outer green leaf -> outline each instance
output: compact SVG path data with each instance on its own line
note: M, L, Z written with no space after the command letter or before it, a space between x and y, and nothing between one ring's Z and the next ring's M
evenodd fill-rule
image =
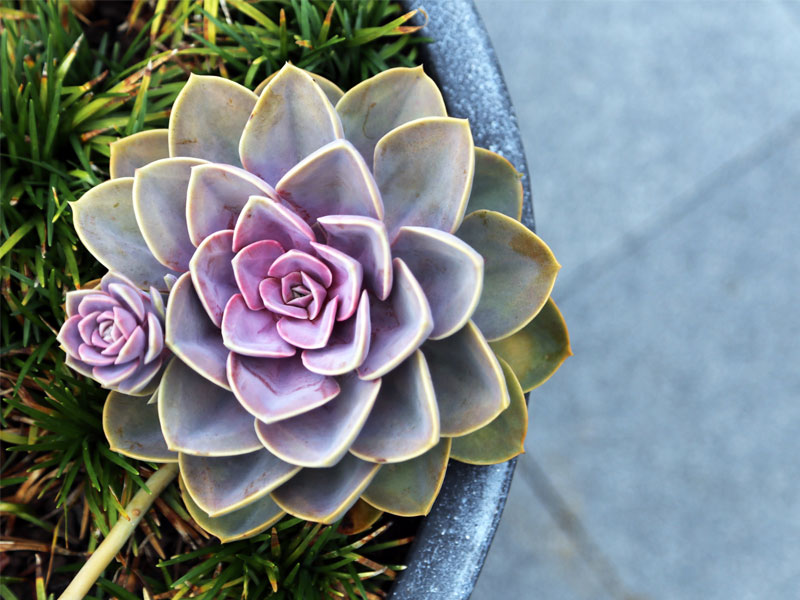
M149 404L145 397L131 396L112 391L108 396L103 409L103 428L112 450L136 459L159 462L177 462L178 454L168 449L160 427L157 404Z
M508 364L500 359L511 400L509 407L485 427L463 437L453 438L450 457L469 464L496 464L510 459L524 452L523 446L527 430L528 421L527 408L523 391L516 377Z
M170 271L153 257L137 224L133 204L133 178L119 178L102 183L85 193L78 202L72 204L75 228L82 242L95 258L108 269L120 273L146 289L152 286L160 289L164 288L164 276Z
M378 471L380 465L363 461L348 453L333 467L314 469L304 469L290 480L272 493L272 497L279 506L296 517L322 523L332 523L339 519L356 501Z
M481 209L493 210L502 213L519 221L522 215L523 189L520 175L509 161L498 154L483 148L475 147L475 170L472 188L467 207L466 213Z
M169 141L170 155L175 158L179 156L200 158L213 162L241 166L238 149L242 132L257 101L257 96L242 86L232 81L220 77L192 75L178 96L173 106L169 126Z
M419 66L414 68L396 68L385 71L357 85L347 92L335 106L341 118L346 137L361 153L368 165L372 166L374 149L379 140L390 131L410 121L425 117L446 117L447 113L441 94L433 80L424 73L423 68Z
M332 105L336 105L345 92L334 83L318 74L309 72L311 78L322 90ZM254 91L256 95L260 96L264 89L273 78L277 75L279 71L275 71L259 84Z
M442 438L437 445L424 454L414 459L404 462L384 465L362 495L363 499L376 508L399 516L415 516L428 514L442 486L450 453L451 438Z
M441 435L449 437L461 436L484 427L508 407L509 401L506 382L501 368L489 346L473 322L468 322L466 326L451 336L438 341L428 340L422 348L429 367L438 405L441 427Z
M375 147L374 164L374 176L382 195L386 224L390 241L394 240L400 227L408 225L430 227L451 233L457 230L463 218L470 190L474 168L474 145L468 121L446 117L428 117L409 122L394 129L380 139Z
M495 353L509 364L519 380L524 392L528 392L542 384L554 374L568 357L572 355L567 327L561 314L554 301L550 298L536 317L517 333L492 343L491 347Z
M211 517L201 510L187 492L184 483L181 479L180 484L183 500L190 515L204 530L216 536L224 543L247 538L254 536L275 524L285 513L268 495L234 512L217 517Z
M233 512L265 496L298 472L301 467L288 464L262 449L254 452L235 456L221 457L194 456L182 453L179 456L179 466L186 489L201 509L211 516L219 516Z
M501 339L523 328L541 309L550 295L560 266L549 248L541 239L519 222L496 211L478 210L466 216L457 235L480 253L484 260L484 281L483 292L472 319L489 341Z
M133 177L136 169L158 160L169 157L168 129L156 129L141 132L122 138L110 144L110 175L111 179L123 177Z

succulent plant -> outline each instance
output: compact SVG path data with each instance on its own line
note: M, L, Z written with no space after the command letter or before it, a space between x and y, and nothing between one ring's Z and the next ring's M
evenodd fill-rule
M174 104L168 129L134 134L111 145L111 179L86 193L73 207L75 225L82 242L112 273L121 273L143 289L164 288L164 278L177 277L169 292L165 323L166 347L174 354L149 402L140 397L146 390L119 387L110 393L104 411L105 431L113 449L141 459L179 462L184 500L197 523L224 540L246 537L266 528L286 512L313 521L332 523L360 498L380 510L402 515L426 514L438 494L449 458L475 463L498 463L521 452L527 421L523 390L511 368L495 355L488 343L521 334L548 300L559 266L545 243L520 223L522 189L517 171L500 155L474 146L468 121L448 117L440 91L420 67L387 70L344 93L330 82L288 64L253 92L222 77L191 76Z
M128 278L110 273L102 278L97 288L71 291L66 296L66 320L57 338L67 353L66 364L80 373L96 380L106 387L128 394L152 394L158 383L156 377L168 353L164 344L163 324L165 315L162 295L153 287L149 294L140 290Z

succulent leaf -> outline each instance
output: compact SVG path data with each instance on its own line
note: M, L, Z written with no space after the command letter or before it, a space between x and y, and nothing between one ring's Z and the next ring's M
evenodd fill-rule
M239 149L242 164L249 171L272 185L276 184L291 168L313 152L336 139L343 137L341 123L330 102L320 88L306 72L287 63L267 85L261 94L242 132Z
M510 459L524 452L524 441L528 424L528 414L523 391L515 375L507 363L500 359L510 398L510 404L500 415L484 427L464 436L452 438L451 458L470 464L496 464Z
M392 130L410 121L425 117L443 117L447 115L443 98L436 85L424 72L422 66L411 68L396 68L388 70L360 83L347 92L336 104L336 110L341 118L345 136L360 152L371 168L375 146L382 137Z
M333 466L343 457L363 426L372 408L381 385L381 380L365 382L352 373L338 378L341 391L336 397L319 407L300 415L268 424L260 421L256 421L256 432L266 448L275 455L293 464L316 468Z
M483 286L483 259L478 253L454 235L433 228L405 226L401 228L392 245L393 255L404 261L424 291L432 313L434 326L430 334L430 339L439 339L451 335L465 325L477 306Z
M390 240L394 239L401 226L420 226L436 228L451 233L457 230L463 218L471 187L474 167L474 145L468 121L446 117L429 117L409 122L390 131L375 146L374 175L383 199L386 225Z
M284 249L295 249L307 251L311 248L310 243L316 239L310 227L299 217L288 209L267 197L251 196L239 216L235 227L233 251L238 252L245 247L255 242L266 240L276 241Z
M362 265L364 285L381 300L385 300L391 291L393 272L391 262L391 252L385 226L379 221L368 217L335 215L318 218L318 223L327 235L327 245L353 258Z
M232 456L250 453L263 447L254 432L253 417L242 408L230 392L213 384L177 359L173 359L165 370L158 396L158 412L163 434L169 449L183 453L200 456Z
M320 217L330 215L356 215L379 219L383 218L383 207L379 191L365 162L356 149L348 141L339 139L324 146L307 157L288 171L276 185L276 191L281 199L311 225Z
M189 267L193 285L206 312L216 326L221 327L223 313L228 302L234 294L238 292L232 261L235 255L232 250L233 236L233 230L222 230L214 233L205 238L195 251L189 263Z
M217 231L234 228L237 219L250 196L265 196L271 198L276 198L275 190L264 181L240 168L229 165L215 164L202 164L192 169L186 193L186 217L189 235L193 245L198 246L207 237Z
M522 328L541 310L552 290L560 266L546 244L530 230L510 217L494 211L480 210L468 214L456 235L480 253L484 260L484 281L483 292L472 319L490 342L508 336Z
M274 313L268 310L250 310L241 294L237 294L231 297L225 309L222 325L222 338L226 347L233 352L248 356L268 358L292 357L296 352L296 348L284 340L277 330L278 319Z
M167 307L166 324L166 344L171 351L196 372L224 389L230 389L226 373L226 363L229 351L224 344L219 330L209 318L193 286L190 273L185 273L176 282L171 289Z
M356 501L378 471L381 465L363 461L350 454L346 454L335 466L317 469L305 469L272 493L272 498L282 509L299 518L327 524L337 521Z
M298 356L279 359L249 357L233 352L229 356L227 368L228 377L235 395L243 407L259 420L269 423L295 416L318 407L335 398L340 390L339 384L331 377L317 374L306 369Z
M335 106L344 94L344 92L339 86L322 76L315 73L308 72L309 76L323 91L331 104ZM260 96L263 91L271 80L280 72L278 70L270 75L255 88L254 93Z
M304 366L313 372L325 375L341 375L354 370L363 363L370 348L371 322L369 297L368 292L364 290L355 316L334 326L327 347L314 350L305 350L302 354L302 359Z
M193 158L167 158L152 163L137 170L133 187L133 203L137 222L144 238L153 256L164 265L174 271L186 272L195 249L189 237L186 218L187 189L192 167L203 164L201 160Z
M563 318L554 301L550 298L539 313L522 329L512 335L492 343L491 347L495 354L507 362L517 376L524 392L530 391L549 379L572 353L570 346L569 335Z
M414 352L431 333L433 326L431 311L422 289L409 269L401 259L397 258L393 260L394 272L394 282L390 296L383 302L376 301L371 304L372 337L369 351L364 362L358 369L359 376L363 379L375 379L381 377L396 367Z
M262 240L248 245L238 252L232 261L235 279L238 287L248 307L254 311L263 308L264 304L259 289L260 283L267 278L269 270L274 260L284 253L283 247L273 240Z
M164 277L169 271L153 257L137 224L133 203L133 189L134 179L125 177L104 182L85 193L78 202L72 204L74 226L83 244L100 263L110 270L124 274L138 286L164 289Z
M461 436L481 428L490 422L509 406L510 399L502 369L488 344L478 329L471 321L466 326L450 337L437 341L430 340L423 345L422 349L426 357L438 403L442 436Z
M169 157L168 129L154 129L133 134L110 143L110 159L109 164L110 178L115 179L123 177L133 177L137 169L157 160Z
M226 457L214 457L196 456L179 453L179 467L187 491L199 508L213 518L236 511L265 496L299 472L301 467L284 462L266 450L261 449L250 453Z
M251 537L267 529L277 523L286 513L274 502L270 496L266 496L236 511L217 517L211 517L199 508L185 488L185 484L181 478L180 483L183 501L190 515L203 529L216 536L224 543L230 542Z
M259 97L244 87L232 81L217 77L191 74L188 81L177 97L171 112L169 126L169 148L171 157L194 157L217 163L240 166L239 151L240 137Z
M414 516L427 515L430 511L443 483L449 457L451 444L450 438L442 438L437 445L419 457L403 462L384 465L361 496L363 499L377 509L401 516Z
M523 195L523 189L520 175L509 161L500 155L487 149L475 147L475 170L471 192L466 210L467 214L476 210L485 209L499 212L519 221L522 215Z
M404 362L383 377L380 391L367 421L351 447L350 452L365 460L378 463L407 461L424 453L437 444L440 436L439 416L435 394L429 370L424 355L417 351Z
M174 462L178 460L178 454L168 449L160 427L157 405L148 403L146 399L140 396L131 396L112 391L108 396L104 405L102 422L104 431L111 449L124 455L139 460L162 462Z
M380 519L384 512L375 508L360 498L345 514L337 530L337 532L347 535L354 535L366 531Z
M349 319L356 310L359 302L363 278L363 268L360 262L346 254L329 246L316 243L311 244L317 254L330 268L332 275L332 282L327 291L328 297L334 297L339 299L337 317L338 321Z

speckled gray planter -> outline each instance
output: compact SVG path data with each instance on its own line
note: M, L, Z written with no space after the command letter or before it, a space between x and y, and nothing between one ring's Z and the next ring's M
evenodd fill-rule
M401 573L392 589L390 600L464 600L470 596L483 564L503 510L516 463L512 461L488 467L467 465L453 461L449 466L442 490L430 514L423 520L407 559L408 569ZM527 165L514 111L496 58L483 24L471 0L407 0L402 3L409 8L423 8L430 16L423 34L436 40L423 48L421 62L441 88L450 115L469 119L476 145L496 151L511 161L522 174L525 193L522 221L533 230L534 222Z

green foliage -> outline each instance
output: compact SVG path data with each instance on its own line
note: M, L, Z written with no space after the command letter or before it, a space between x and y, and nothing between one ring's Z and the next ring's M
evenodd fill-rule
M59 529L31 509L35 502L50 501L46 512L65 514L80 499L92 527L104 535L124 513L123 506L142 483L148 466L110 452L100 424L105 391L66 368L55 336L64 318L63 301L67 290L89 285L104 273L102 267L83 249L72 226L69 204L108 176L109 143L121 136L167 124L170 108L190 72L223 75L252 88L287 61L318 73L346 88L387 68L414 64L420 37L410 35L420 28L407 25L414 13L403 14L399 6L384 0L345 1L311 0L176 0L134 1L126 19L127 33L118 36L113 28L96 37L97 25L82 26L92 18L74 14L68 2L56 0L17 1L0 0L0 292L3 298L0 325L2 401L0 417L3 464L0 475L6 497L12 493L16 501L0 505L0 512L39 527L55 540ZM190 578L194 586L215 585L253 597L261 582L258 539L234 545L221 574L199 570ZM285 587L308 585L321 575L304 563L308 546L297 560L306 565L291 576L283 563L273 561ZM330 531L316 557L329 556L345 538ZM352 560L331 569L330 582L352 576ZM100 582L98 590L124 598L111 581ZM295 523L278 530L287 536L307 529ZM348 584L362 592L360 578L339 587L348 595ZM194 567L193 558L181 555L171 560ZM181 510L171 488L173 518ZM288 538L280 542L283 549L301 547ZM222 551L205 548L194 558ZM3 579L0 591L12 583Z

